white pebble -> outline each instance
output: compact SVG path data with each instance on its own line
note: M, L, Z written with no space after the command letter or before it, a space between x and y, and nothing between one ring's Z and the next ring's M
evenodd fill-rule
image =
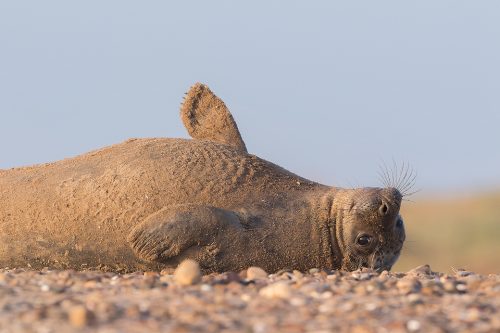
M211 286L208 284L202 284L200 288L201 291L205 292L209 292L213 290L212 286Z
M299 306L303 306L307 303L306 302L303 298L297 297L290 299L290 304L294 306L301 307Z
M260 290L260 295L269 298L285 298L289 297L291 293L291 289L288 283L284 282L276 282L265 287Z
M199 265L196 261L189 259L182 261L178 266L175 271L174 275L175 277L175 281L180 285L186 286L195 284L201 281L201 271Z
M409 320L407 323L407 328L410 332L414 332L420 330L421 326L421 323L417 320Z
M268 273L264 270L262 268L253 266L254 267L249 267L247 270L247 280L251 280L265 279L268 277Z

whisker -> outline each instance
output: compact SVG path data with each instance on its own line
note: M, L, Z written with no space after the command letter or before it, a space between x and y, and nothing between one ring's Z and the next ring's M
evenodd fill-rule
M401 193L403 197L407 197L412 195L420 191L420 189L416 190L413 190L416 184L416 181L418 174L410 165L411 164L407 162L403 162L399 167L394 158L390 167L382 160L381 165L379 165L379 171L377 172L379 177L379 181L386 187L394 187Z
M415 184L415 180L417 176L416 171L414 174L413 171L407 176L406 176L402 185L401 188L402 191L406 192Z
M391 187L390 178L390 172L388 167L384 160L381 160L382 165L379 165L379 175L381 176L382 180L382 184L386 187Z
M384 163L386 175L386 181L387 187L388 187L392 186L391 181L390 170L386 164Z
M378 171L377 172L379 178L378 180L386 187L388 187L388 184L382 172L380 170Z
M397 183L395 187L397 188L401 188L402 184L403 184L405 179L407 176L408 172L408 168L407 167L405 171L405 163L403 160L403 162L400 169L399 178Z
M398 188L400 188L404 185L403 184L407 183L408 179L411 177L412 171L411 172L409 163L407 164L406 165L406 169L403 177L401 179L399 184L398 182ZM403 169L405 165L405 164L403 161Z
M391 175L391 185L394 187L396 187L396 180L398 176L397 174L398 172L397 165L394 159L393 160L393 165Z

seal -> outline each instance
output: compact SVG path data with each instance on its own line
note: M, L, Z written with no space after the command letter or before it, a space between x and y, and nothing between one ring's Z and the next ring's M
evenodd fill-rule
M365 266L379 271L391 269L400 254L405 237L403 221L399 213L403 194L396 187L345 189L323 185L300 177L270 162L248 153L234 119L225 104L203 84L195 84L188 92L181 107L181 117L192 139L151 138L135 139L58 162L0 171L0 267L19 267L71 269L96 269L117 271L156 270L175 266L184 259L190 258L198 261L205 272L236 271L258 265L270 273L285 268L304 270L311 268L354 270Z

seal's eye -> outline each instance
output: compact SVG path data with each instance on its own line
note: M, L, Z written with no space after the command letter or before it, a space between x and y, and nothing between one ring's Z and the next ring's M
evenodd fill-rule
M371 242L372 237L368 235L364 234L365 235L361 235L357 238L356 243L361 246L366 246L370 244Z
M399 218L396 223L396 226L397 228L401 228L403 225L403 220L400 218Z

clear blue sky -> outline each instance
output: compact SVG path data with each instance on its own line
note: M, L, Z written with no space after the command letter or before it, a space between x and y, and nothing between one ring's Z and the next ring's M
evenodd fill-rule
M184 92L196 81L207 83L232 110L250 152L277 163L302 176L331 185L351 186L380 185L376 173L382 161L410 162L419 173L417 186L425 191L445 191L500 187L500 2L495 1L177 1L29 1L0 1L0 169L66 158L132 137L187 137L177 114Z

